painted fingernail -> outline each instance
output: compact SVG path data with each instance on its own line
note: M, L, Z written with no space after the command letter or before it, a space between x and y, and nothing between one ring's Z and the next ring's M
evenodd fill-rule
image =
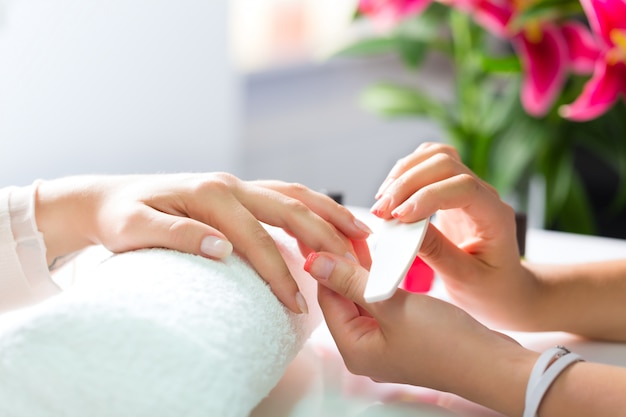
M232 244L228 241L215 236L207 236L202 240L200 249L202 253L208 256L219 259L225 258L231 254L233 250Z
M385 194L372 206L371 211L374 214L378 216L383 215L384 213L388 208L391 202L391 196L387 194Z
M404 204L394 209L391 214L393 218L397 218L401 217L405 215L410 211L414 209L414 208L413 204Z
M298 292L295 297L296 301L297 304L302 314L308 314L309 312L308 306L304 297L301 292Z
M365 233L371 234L373 233L371 229L363 222L360 220L356 218L354 220L354 224L362 231L367 232Z
M314 252L309 254L306 260L304 267L305 271L309 272L314 278L321 280L325 280L329 277L333 270L335 266L335 262L328 258L320 256L318 253Z
M348 252L345 252L347 253L343 256L347 259L353 262L358 262L356 258L352 253Z

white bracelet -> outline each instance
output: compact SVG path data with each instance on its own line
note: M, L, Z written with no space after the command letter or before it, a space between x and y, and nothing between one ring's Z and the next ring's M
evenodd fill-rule
M536 362L532 370L527 386L525 402L525 407L523 417L536 417L538 409L545 394L549 388L559 375L568 367L574 363L583 360L579 355L572 353L566 348L561 346L557 346L542 353Z

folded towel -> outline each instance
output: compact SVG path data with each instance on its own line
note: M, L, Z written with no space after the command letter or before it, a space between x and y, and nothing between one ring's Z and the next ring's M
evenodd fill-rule
M30 309L8 314L0 319L0 416L48 417L197 416L234 417L247 416L278 382L287 367L321 319L315 298L315 282L302 271L303 260L294 241L281 231L271 228L272 233L298 282L311 310L309 315L296 315L286 309L249 265L236 255L221 262L163 249L142 250L114 256L95 268L93 276L81 278L79 283L58 296Z

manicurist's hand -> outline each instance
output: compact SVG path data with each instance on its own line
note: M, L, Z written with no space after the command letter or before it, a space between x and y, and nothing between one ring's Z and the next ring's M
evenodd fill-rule
M90 176L72 177L40 183L37 194L36 209L37 224L45 239L48 261L93 244L101 244L113 252L122 252L141 248L162 247L218 259L228 256L233 249L245 257L269 284L276 295L287 307L296 312L306 311L306 305L286 265L272 239L260 222L283 228L297 239L304 251L323 250L342 255L349 253L367 259L369 254L363 254L362 242L369 234L366 226L355 218L349 211L326 196L300 185L271 181L246 182L226 173L202 174L142 175L132 176ZM355 246L361 248L359 254L355 254Z
M520 261L516 238L514 210L502 201L493 187L479 178L462 162L456 150L447 144L425 143L414 152L398 161L379 190L372 212L383 218L396 218L403 222L413 222L436 214L436 227L431 224L418 255L443 279L452 301L485 323L498 328L531 331L566 331L588 337L622 341L626 340L626 305L623 301L626 290L626 259L604 262L564 265L541 265Z
M419 255L444 281L451 298L470 313L491 324L508 328L520 327L520 318L528 318L539 291L538 279L521 265L517 244L514 213L511 207L502 201L493 187L482 180L461 162L458 152L449 145L434 143L424 143L411 154L399 160L391 170L376 196L377 200L371 211L381 218L396 218L403 222L413 222L437 214L437 226L430 225Z
M534 363L538 355L525 349L507 337L488 329L456 306L428 296L398 290L390 300L369 304L364 301L363 295L368 273L363 267L342 257L327 253L312 253L307 259L305 268L318 282L318 299L329 329L349 370L354 373L368 376L379 382L394 382L428 387L457 394L510 415L521 415L526 384Z

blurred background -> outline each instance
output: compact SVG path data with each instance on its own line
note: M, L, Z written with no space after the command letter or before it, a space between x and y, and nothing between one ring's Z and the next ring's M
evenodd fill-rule
M346 204L370 206L376 189L396 159L413 150L421 141L438 139L437 130L432 123L413 120L387 122L359 108L358 97L363 88L375 80L405 76L400 64L393 57L351 60L328 57L357 34L351 24L355 1L309 0L235 0L225 1L187 0L122 0L96 1L72 0L0 0L0 185L25 185L37 178L50 178L70 174L193 171L228 171L246 179L269 178L300 182L316 189L342 192ZM444 81L435 70L429 82L434 89L445 87Z
M354 58L332 56L336 51L373 31L369 26L352 22L357 0L180 0L176 2L165 0L0 0L0 186L29 184L36 179L88 173L143 173L196 171L228 171L244 179L275 179L302 183L314 189L343 194L345 204L370 207L377 188L395 162L425 141L443 141L446 137L432 120L422 117L386 119L364 110L358 100L365 88L381 80L417 85L434 97L445 98L453 94L450 66L429 57L418 73L410 73L396 55L383 54ZM592 200L608 206L618 181L611 173L595 179L605 166L586 162L590 170L589 189L597 191ZM626 236L626 222L603 224L598 234ZM543 227L541 215L529 218L531 227ZM536 211L542 212L540 197Z

